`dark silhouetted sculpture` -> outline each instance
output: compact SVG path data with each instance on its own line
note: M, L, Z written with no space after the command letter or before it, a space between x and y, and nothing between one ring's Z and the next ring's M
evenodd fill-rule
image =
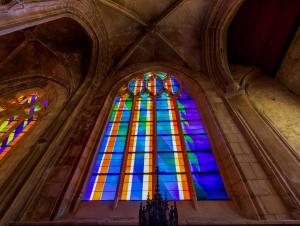
M139 214L139 226L178 226L178 213L177 209L176 202L174 202L174 205L169 207L168 201L165 193L165 197L163 200L162 196L159 191L158 178L158 167L156 171L157 183L156 190L152 200L151 201L148 194L148 196L145 207L142 202L140 203Z

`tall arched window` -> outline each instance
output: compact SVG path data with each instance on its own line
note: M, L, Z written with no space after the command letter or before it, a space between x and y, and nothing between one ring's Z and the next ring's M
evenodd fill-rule
M25 134L36 122L39 116L44 113L45 110L48 105L47 99L41 98L37 92L30 92L20 95L2 102L0 108L0 162L4 157L17 143Z
M199 110L193 98L189 96L183 86L170 74L159 72L151 72L136 77L123 87L116 98L99 146L97 150L95 161L83 200L113 200L117 198L121 200L146 200L147 196L151 198L157 185L162 194L166 194L169 200L189 200L194 196L199 200L205 199L212 200L228 199L217 165L213 156L209 142ZM155 175L156 166L159 170L157 179Z

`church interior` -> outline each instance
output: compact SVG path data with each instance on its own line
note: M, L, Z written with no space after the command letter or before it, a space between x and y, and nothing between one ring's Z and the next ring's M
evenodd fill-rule
M38 226L149 225L142 220L150 217L141 206L158 196L172 207L166 219L173 219L175 206L178 213L176 223L163 223L159 225L300 225L300 0L0 0L0 226Z

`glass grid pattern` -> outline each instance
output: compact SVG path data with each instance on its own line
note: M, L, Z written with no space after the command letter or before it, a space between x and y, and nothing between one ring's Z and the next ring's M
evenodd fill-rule
M122 191L121 200L146 200L148 195L152 198L152 189L153 167L153 158L154 138L153 140L154 132L153 124L154 116L153 108L154 104L154 98L144 94L142 96L137 98L134 103L133 120L129 135L129 140L128 155L126 163L125 172L125 176L124 181L122 187Z
M161 72L150 72L141 77L137 77L129 82L127 88L122 88L122 95L116 99L99 147L91 176L83 199L88 200L116 200L117 191L120 191L120 200L145 200L153 195L153 188L158 184L161 193L171 200L191 200L191 191L195 191L198 200L224 200L228 199L223 182L213 155L201 116L194 100L183 89L173 75ZM154 168L159 167L158 181L154 180ZM130 95L135 96L132 100Z
M159 98L158 96L156 104L158 112L161 109L163 114L158 114L157 119L157 149L158 157L157 164L159 168L158 180L160 192L166 196L170 200L190 200L190 190L188 184L183 154L184 149L180 137L178 118L177 118L175 106L175 98L171 97L167 93L163 93Z
M30 93L28 94L19 96L13 99L9 100L7 106L3 105L0 117L0 159L1 161L4 157L18 142L29 130L36 122L39 115L41 114L42 110L48 106L44 103L48 103L47 100L41 100L39 95L36 93Z
M119 180L119 176L123 159L126 142L126 137L128 129L129 123L129 119L128 114L131 115L132 101L128 96L124 94L120 97L116 99L114 104L112 113L111 113L109 122L104 132L104 136L101 144L98 151L93 171L84 198L86 200L111 200L115 199L115 197Z
M187 93L183 92L179 98L177 98L177 102L180 118L186 148L194 185L198 201L205 199L212 200L216 199L219 200L224 200L228 199L226 191L215 160L211 150L208 138L197 106L194 100Z

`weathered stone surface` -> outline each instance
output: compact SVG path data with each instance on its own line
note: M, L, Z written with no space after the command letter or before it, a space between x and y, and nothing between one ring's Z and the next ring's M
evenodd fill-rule
M282 85L275 80L265 77L259 77L251 82L247 90L249 95L250 99L261 114L269 120L271 125L286 139L288 143L300 157L300 98L294 94L288 91L287 88Z
M277 78L290 90L299 96L300 96L300 28L298 28L298 30L286 55L277 74Z

